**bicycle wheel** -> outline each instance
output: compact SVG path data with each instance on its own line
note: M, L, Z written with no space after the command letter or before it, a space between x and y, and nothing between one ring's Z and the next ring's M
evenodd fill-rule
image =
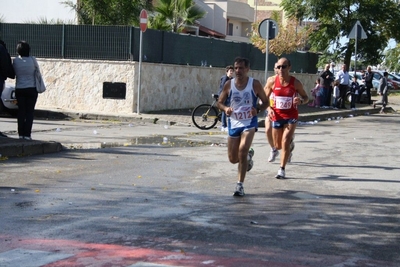
M200 129L203 130L207 130L212 128L217 124L218 120L218 112L216 108L209 104L201 104L194 109L192 113L192 120L195 126Z

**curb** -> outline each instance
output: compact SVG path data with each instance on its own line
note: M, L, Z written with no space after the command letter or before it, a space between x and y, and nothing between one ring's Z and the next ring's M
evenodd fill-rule
M62 150L62 143L50 141L52 142L36 141L18 140L9 138L13 141L5 143L0 146L0 159L5 159L9 157L22 157L36 155L41 154L45 154L58 152Z
M6 141L0 143L0 161L11 157L20 157L53 153L59 152L63 150L77 149L100 148L120 146L119 143L105 145L101 143L73 143L63 144L59 142L51 141L23 140L11 138L5 138ZM128 116L82 113L53 111L45 110L35 110L35 117L43 119L68 120L73 120L77 119L84 120L111 121L127 122L136 121L158 124L163 124L185 126L193 126L188 122L188 117L184 118L179 115L147 114ZM299 115L299 121L304 123L336 119L342 117L346 117L361 116L379 113L379 109L374 109L371 107L365 107L355 110L323 110L312 113L304 113ZM258 127L265 127L265 117L259 114ZM387 107L388 112L397 113L392 107Z

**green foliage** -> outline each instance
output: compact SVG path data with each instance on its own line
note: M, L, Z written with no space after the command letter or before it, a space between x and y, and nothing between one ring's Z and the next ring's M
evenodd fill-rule
M24 23L31 24L66 24L74 24L76 23L72 20L68 20L66 21L59 19L55 19L57 20L52 19L50 20L45 17L41 17L36 20L25 20Z
M273 54L280 58L284 54L289 54L298 50L306 50L307 42L309 35L313 29L310 27L299 28L297 21L293 18L287 21L283 25L281 14L277 12L273 12L271 17L278 25L278 34L274 39L269 41L268 52ZM258 48L264 53L266 52L266 40L259 35L258 31L259 23L253 23L252 26L252 31L250 34L250 40L253 45Z
M71 1L65 1L61 3L70 7L77 13L79 24L106 25L130 25L139 26L139 18L140 12L143 8L151 12L152 8L151 1L147 0L80 0L75 4Z
M149 27L154 29L165 30L169 30L173 32L180 32L184 29L186 25L194 25L197 20L204 17L206 13L204 10L197 6L193 0L158 0L155 5L154 8L155 13L150 16L149 23Z
M368 64L375 65L382 61L382 54L384 49L387 45L390 38L400 41L400 8L394 1L388 0L349 0L345 1L341 0L282 0L281 5L288 17L305 20L310 20L318 22L318 30L314 31L310 37L311 50L332 56L331 60L336 61L342 60L348 65L355 48L355 39L350 39L343 44L343 39L347 37L358 19L367 35L367 39L357 41L357 53L359 58ZM332 46L334 50L333 53L328 51ZM327 62L327 57L320 57Z
M400 72L400 44L396 44L398 45L396 47L391 49L387 52L384 64L387 68L391 70L391 71Z

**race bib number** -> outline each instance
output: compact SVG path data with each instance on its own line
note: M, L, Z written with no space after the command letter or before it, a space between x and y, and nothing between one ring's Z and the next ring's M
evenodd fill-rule
M293 101L292 97L289 97L275 96L275 107L278 109L290 109L292 107Z
M242 121L251 119L253 117L251 113L252 107L250 106L243 106L233 111L233 112L231 116L232 117L236 120L238 121Z

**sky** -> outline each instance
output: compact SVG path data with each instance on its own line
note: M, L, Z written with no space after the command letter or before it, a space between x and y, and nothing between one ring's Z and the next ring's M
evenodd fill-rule
M59 19L65 22L70 23L75 20L75 12L71 10L71 8L66 6L62 4L63 0L0 0L0 17L4 23L22 23L34 21L38 21L42 18L46 18L48 21L55 20ZM76 0L72 0L72 2L76 3Z

